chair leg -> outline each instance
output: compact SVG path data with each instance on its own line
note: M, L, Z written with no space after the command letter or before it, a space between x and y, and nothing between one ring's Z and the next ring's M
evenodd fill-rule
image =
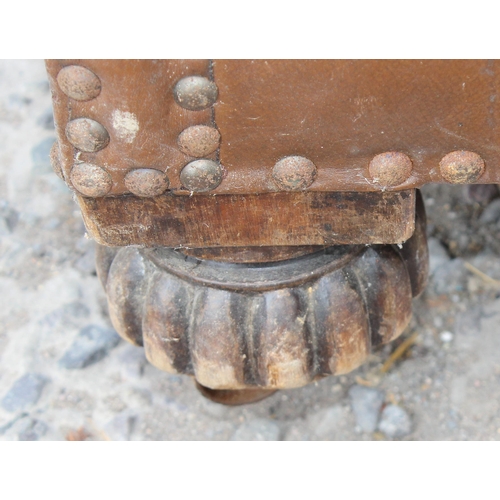
M224 404L241 404L260 400L279 389L300 387L326 376L347 373L361 365L375 346L389 342L401 334L410 321L413 297L421 293L427 280L428 258L425 228L425 212L422 200L418 195L415 233L402 245L338 245L279 261L259 263L225 262L190 256L171 248L99 247L97 259L98 274L106 290L111 319L118 333L131 343L144 346L147 358L155 366L170 373L191 375L200 391L205 397Z

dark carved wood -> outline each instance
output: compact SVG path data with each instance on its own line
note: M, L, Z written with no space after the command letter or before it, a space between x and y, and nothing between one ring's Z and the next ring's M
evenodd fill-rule
M258 399L277 389L299 387L328 375L347 373L362 364L373 348L396 338L407 327L411 314L411 299L422 290L427 274L427 251L425 235L425 214L419 197L415 234L400 248L389 245L354 245L329 247L301 257L267 264L226 263L193 258L173 249L161 247L149 249L133 247L114 249L99 246L98 271L106 289L112 322L122 337L137 345L144 345L147 358L152 364L165 371L193 376L206 396L232 405Z
M257 195L177 196L168 193L152 198L142 198L132 195L98 198L77 197L87 229L98 243L113 246L133 245L204 248L209 247L236 247L400 243L408 239L414 232L415 190L387 193L320 193L316 192L274 193Z

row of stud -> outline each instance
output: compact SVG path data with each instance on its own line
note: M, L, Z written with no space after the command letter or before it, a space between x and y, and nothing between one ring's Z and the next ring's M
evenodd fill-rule
M272 177L280 189L293 191L307 189L316 178L317 170L313 162L301 156L291 156L278 161L273 168ZM388 152L375 156L370 163L369 170L373 181L382 187L396 186L406 181L412 171L412 163L407 155L397 152ZM460 184L476 182L484 172L484 162L480 156L475 153L466 151L455 151L445 156L440 163L440 170L444 179L451 183ZM79 163L74 165L70 175L71 182L79 192L87 196L97 197L104 196L112 189L112 176L103 168L90 163ZM181 172L181 181L189 190L199 192L208 191L210 186L218 186L222 179L222 172L219 164L211 160L201 159L189 163ZM169 186L169 180L164 172L149 167L130 170L125 177L125 185L130 192L142 197L153 197L162 194Z
M185 109L198 111L212 106L218 96L217 85L204 77L196 76L182 78L175 86L173 93L177 103ZM57 77L58 85L67 96L78 101L85 101L94 99L100 94L102 87L100 79L92 71L80 66L72 65L61 69ZM97 152L109 145L110 137L108 132L102 124L89 118L78 118L68 122L65 131L68 141L77 149L84 152ZM79 163L74 165L69 178L76 189L87 196L105 196L112 188L112 179L109 173L103 168L90 163ZM222 180L222 166L211 160L203 159L191 162L184 167L180 175L181 182L188 190L201 192L215 189ZM202 125L190 126L180 133L178 139L179 150L188 155L199 158L210 154L218 149L220 141L220 133L213 127ZM144 168L130 171L125 178L126 189L139 196L156 196L163 193L169 187L169 180L164 173L155 169Z
M277 162L272 171L273 179L280 189L292 191L307 189L316 178L317 170L313 162L301 156L289 156ZM388 187L400 185L408 179L412 170L412 162L408 156L399 152L387 152L375 156L370 163L369 171L373 181L381 187ZM466 151L454 151L445 156L440 163L440 170L444 179L451 183L460 184L476 182L484 172L484 162L480 156L475 153ZM112 177L104 168L88 163L80 163L74 165L70 175L71 182L82 194L94 197L105 196L112 188ZM211 160L202 159L191 162L185 166L180 175L182 184L192 191L201 192L210 190L210 186L218 186L222 179L222 172L219 164ZM155 169L141 168L129 171L125 177L125 185L130 192L140 197L153 197L164 193L169 185L169 180L165 173Z
M289 156L275 163L272 173L273 179L281 190L302 190L310 186L316 177L317 169L312 160L299 156ZM370 163L369 172L373 182L382 188L400 185L408 179L412 170L412 160L401 152L387 152L375 156ZM214 105L218 96L218 89L214 82L200 76L190 76L179 80L174 88L174 97L177 103L185 109L198 111ZM484 161L476 153L465 151L455 151L445 156L440 163L441 174L446 181L453 183L474 183L484 173ZM80 66L67 66L60 71L57 78L59 86L68 97L82 101L96 98L101 90L101 82L93 72ZM68 122L65 135L74 147L84 152L97 152L109 145L109 134L102 124L88 118L79 118ZM215 161L204 158L188 163L182 170L180 176L181 184L191 191L204 192L214 190L222 180L222 167ZM199 158L213 153L220 145L220 133L213 127L202 125L187 127L178 137L178 148L187 155ZM74 164L70 177L74 187L87 196L105 196L112 188L112 178L104 168L88 163ZM142 168L129 171L125 178L125 183L130 192L139 196L156 196L163 193L169 186L169 180L165 173L155 169Z
M185 109L193 111L199 111L213 106L218 99L218 88L214 82L205 77L194 75L185 77L178 81L174 87L173 94L176 102ZM206 192L211 191L219 186L223 178L223 170L221 164L212 160L204 158L190 162L180 171L180 183L191 192ZM220 143L220 133L213 127L199 125L187 128L178 137L178 143L180 150L186 154L197 157L205 156L217 150Z

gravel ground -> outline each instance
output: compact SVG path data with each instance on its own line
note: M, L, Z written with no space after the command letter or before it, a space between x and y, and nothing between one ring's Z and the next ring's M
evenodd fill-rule
M70 192L52 170L47 156L55 138L48 85L42 61L0 61L0 288L3 299L0 311L0 440L436 440L496 440L500 438L500 258L500 201L497 188L468 188L439 185L426 186L423 191L428 211L432 277L424 295L414 301L414 318L399 340L373 353L367 364L347 376L331 377L304 388L279 392L260 403L232 408L213 403L200 396L189 378L168 375L148 365L141 349L120 341L109 322L105 297L95 273L93 242L85 238L85 228ZM403 353L390 365L390 357L399 346Z

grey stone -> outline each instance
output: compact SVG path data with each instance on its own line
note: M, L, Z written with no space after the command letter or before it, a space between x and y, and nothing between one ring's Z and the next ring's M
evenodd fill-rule
M290 427L285 436L284 441L311 441L310 432L302 425L294 426Z
M386 406L382 412L378 429L388 437L393 439L404 437L411 433L412 427L411 419L406 410L396 405L391 404Z
M47 381L45 377L39 374L33 373L27 373L15 381L13 385L4 397L1 404L4 409L10 412L20 411L34 405L40 398L43 388Z
M429 273L432 275L437 269L451 260L446 250L439 240L435 238L428 238L429 260Z
M344 418L344 412L341 405L336 405L322 410L314 417L312 426L317 437L321 439L334 439L336 432Z
M0 215L0 236L6 236L10 234L11 232L5 219L5 218Z
M58 217L50 217L45 221L43 225L44 229L51 230L51 231L56 229L60 227L62 222L62 220Z
M0 218L1 232L0 234L5 235L13 232L16 227L19 220L19 212L10 206L6 200L0 200Z
M50 107L39 117L36 124L47 130L54 130L55 128L53 113L53 111L52 107Z
M484 210L479 218L479 221L485 224L497 222L500 218L500 198L491 202Z
M23 427L18 431L18 440L23 441L37 441L41 437L47 432L47 425L43 422L39 420L29 418L23 423Z
M50 151L55 139L53 137L42 140L37 146L31 149L31 155L33 163L33 167L37 172L42 173L53 173L50 160Z
M45 315L39 322L39 326L43 328L49 328L53 329L58 328L64 328L73 327L78 324L79 320L86 318L90 315L90 310L84 303L77 301L69 302Z
M95 251L95 247L91 246L75 263L75 267L84 274L92 275L96 275Z
M39 420L35 419L24 413L11 422L6 430L3 434L3 439L5 440L36 441L46 433L48 428L46 424Z
M381 391L376 389L358 385L354 385L349 391L351 405L355 418L357 426L364 432L371 433L375 431L377 426L380 410L385 399L384 393Z
M260 419L260 418L245 422L240 427L239 426L231 437L231 441L275 441L280 439L281 431L280 427L273 421L268 419Z
M463 291L466 289L467 279L467 271L461 258L457 258L445 263L436 269L431 277L430 282L431 287L434 292L439 295L444 294L449 294Z
M118 415L109 422L104 426L104 431L106 435L110 440L115 441L129 441L136 419L136 415L129 411L125 411Z
M108 352L120 342L120 338L113 330L96 325L89 325L82 329L73 343L60 360L59 365L64 368L69 369L82 369L101 360Z
M476 184L474 185L470 185L464 186L464 197L468 203L477 203L484 206L488 204L492 199L498 196L498 189L497 185L493 184Z
M127 344L123 351L121 353L118 359L122 370L122 373L128 377L137 379L142 377L147 360L145 356L144 349L133 345Z
M24 96L16 93L17 94L10 94L7 99L7 105L11 108L15 108L20 109L25 107L31 104L33 100L29 97Z

